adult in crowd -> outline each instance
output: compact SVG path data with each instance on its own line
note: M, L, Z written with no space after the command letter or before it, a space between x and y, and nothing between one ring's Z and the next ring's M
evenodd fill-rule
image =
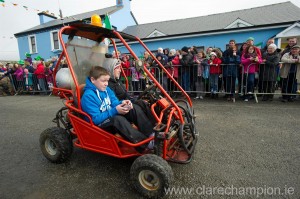
M13 64L9 64L7 69L4 73L0 78L0 96L14 95L14 90L11 79L11 75L13 75L16 70L16 69Z
M288 44L284 50L282 51L281 56L282 56L287 53L289 53L294 45L297 45L297 38L295 37L291 37L286 40L288 40Z
M280 77L283 78L282 93L282 102L288 102L286 101L292 102L294 101L294 97L288 94L295 94L297 82L300 78L300 53L299 55L300 50L300 46L299 45L295 45L291 47L291 51L287 53L286 53L282 56L281 60L283 64L280 70Z
M249 37L246 42L248 46L253 46L254 50L257 55L257 56L262 57L262 55L260 49L258 47L254 46L254 38L253 37Z
M208 47L207 47L206 51L206 55L207 57L205 58L210 59L210 53L211 53L213 49L214 48L210 46Z
M266 54L268 47L270 44L274 44L275 42L274 38L269 38L271 39L268 39L266 44L264 48L260 49L261 51L261 55L263 56L265 52Z
M275 90L275 84L277 77L277 69L280 59L280 49L277 50L277 46L273 43L271 43L270 45L269 43L267 50L263 55L263 60L264 64L260 66L259 74L259 78L262 83L261 85L262 87L262 92L267 94L263 94L262 101L272 101L273 99L274 94Z
M132 88L132 84L131 69L130 71L131 64L128 56L127 55L123 55L121 61L122 59L121 63L121 67L122 65L123 70L128 81L129 86L129 90L133 89ZM125 77L121 77L122 82L125 83ZM116 58L115 56L112 57Z
M193 64L193 55L189 52L189 48L185 46L181 49L181 55L179 56L179 60L181 65L182 79L181 84L182 82L182 88L186 91L190 91L190 81L191 71Z
M0 72L4 72L8 70L7 69L6 66L2 63L0 61Z
M235 102L235 96L234 98L235 92L235 88L236 80L238 73L238 69L241 62L239 53L237 49L235 40L230 40L229 43L229 47L228 49L224 51L222 59L223 61L222 63L224 64L222 69L223 75L224 85L227 98L228 101L232 101Z
M244 101L246 101L247 102L254 91L254 88L255 74L258 70L259 64L263 61L259 53L258 55L256 51L255 50L255 46L251 45L246 48L246 52L242 55L241 61L243 65L244 69L244 88L245 86L244 93Z
M16 82L15 81L16 85L17 93L19 93L23 92L24 88L24 80L23 73L24 75L24 70L23 68L25 63L24 60L19 60L17 65L16 63L16 67L17 69L14 73L15 78Z
M32 65L32 61L31 54L29 53L27 53L25 54L26 58L24 61L27 62L29 62L29 65Z
M263 58L264 57L266 56L268 47L270 44L274 44L275 41L274 38L272 38L268 39L268 40L265 47L259 50L261 50L261 54ZM264 92L263 89L263 79L259 78L258 81L258 93L262 93ZM261 77L260 75L259 77ZM264 99L266 99L265 97Z

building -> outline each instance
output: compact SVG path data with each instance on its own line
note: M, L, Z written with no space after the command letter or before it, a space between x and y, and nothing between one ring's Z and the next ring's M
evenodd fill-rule
M255 38L254 44L263 47L269 38L275 38L275 42L279 47L284 48L287 44L286 38L293 36L297 36L300 42L300 8L289 2L280 3L247 9L223 13L204 16L182 19L166 21L144 24L129 26L123 30L123 32L137 36L142 39L150 50L155 51L158 47L180 49L184 46L196 46L200 49L204 49L209 46L218 47L225 51L230 39L235 39L238 44L240 44L245 41L250 36ZM134 51L140 53L137 55L142 55L144 49L135 42L131 42L130 44ZM127 53L125 48L120 51L123 53Z
M137 23L131 11L130 6L130 0L117 0L115 6L113 6L84 13L63 18L58 18L54 16L49 13L45 12L38 13L40 20L40 25L31 28L15 34L16 39L17 37L20 59L25 58L25 53L30 53L34 59L37 55L41 55L43 58L48 59L54 56L60 55L62 51L62 47L58 38L58 32L61 27L71 24L78 23L85 23L86 21L90 22L90 17L94 14L99 14L103 21L105 15L109 15L111 23L115 29L123 29L129 25L136 25ZM67 42L67 37L63 39ZM123 18L122 22L118 19ZM126 25L123 21L126 21Z

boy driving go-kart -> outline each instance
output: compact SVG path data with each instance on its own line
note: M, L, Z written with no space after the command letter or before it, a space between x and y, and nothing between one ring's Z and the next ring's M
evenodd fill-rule
M184 99L173 100L146 67L142 60L141 61L126 42L135 41L145 49L153 59L158 62L152 53L139 38L120 32L103 28L92 24L74 24L62 28L59 33L59 38L62 45L63 51L58 60L54 72L54 82L53 93L64 99L64 106L57 113L54 119L56 126L46 129L40 136L40 145L43 155L50 161L56 163L63 163L69 159L73 151L74 146L83 149L119 158L125 158L136 157L130 170L131 183L139 193L148 198L155 198L163 196L167 188L171 185L173 177L172 169L167 161L178 163L189 163L193 156L198 137L195 122L194 112L191 100L187 94L161 64L158 64L160 70L166 74L176 89L181 92ZM152 123L141 108L127 100L120 101L107 86L111 74L104 70L107 66L107 59L105 55L108 51L108 47L104 41L109 40L114 51L117 52L116 38L118 40L118 44L126 48L136 62L136 69L147 76L152 84L140 93L139 100L145 102L144 104L155 121ZM151 147L150 142L154 143L153 150L144 150ZM67 64L60 64L64 58ZM62 38L69 38L66 42Z

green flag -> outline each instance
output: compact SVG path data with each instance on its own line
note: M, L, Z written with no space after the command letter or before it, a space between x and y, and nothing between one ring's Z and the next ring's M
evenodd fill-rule
M105 15L104 24L103 24L105 28L112 30L112 27L110 22L109 17L108 15Z
M2 3L6 2L4 0L0 0L0 2L4 2Z

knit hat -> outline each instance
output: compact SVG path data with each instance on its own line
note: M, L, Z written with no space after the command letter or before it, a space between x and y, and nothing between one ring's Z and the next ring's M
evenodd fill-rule
M41 59L42 59L40 55L39 55L34 59L37 61L41 61Z
M119 64L121 64L119 60L115 58L109 58L105 59L105 60L103 64L103 68L105 68L110 74L111 78L114 78L114 69L119 66L121 65Z
M19 60L18 63L20 65L24 65L25 64L24 60Z
M298 48L300 48L300 46L298 45L293 45L295 46L291 47L291 49Z
M185 46L184 46L181 50L187 53L188 53L189 48Z
M254 38L253 37L249 37L246 41L252 40L253 42L254 40Z
M276 44L271 44L267 47L272 47L273 49L277 49L277 48Z
M216 53L215 52L211 52L210 55L210 56L214 56L217 57Z

